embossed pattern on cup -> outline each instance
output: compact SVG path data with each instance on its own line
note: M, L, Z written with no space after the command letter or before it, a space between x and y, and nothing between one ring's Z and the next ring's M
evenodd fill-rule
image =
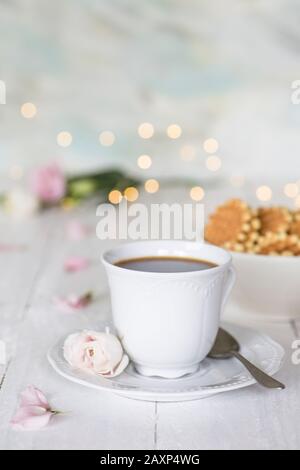
M113 318L116 329L125 349L141 374L151 376L155 375L168 378L179 377L197 370L201 361L206 357L214 342L219 326L221 311L233 285L235 276L231 263L231 256L223 250L209 245L190 242L141 242L124 245L105 254L103 260L108 276L111 293ZM113 264L123 259L135 258L141 256L184 256L214 262L218 267L207 270L183 273L153 273L127 270Z

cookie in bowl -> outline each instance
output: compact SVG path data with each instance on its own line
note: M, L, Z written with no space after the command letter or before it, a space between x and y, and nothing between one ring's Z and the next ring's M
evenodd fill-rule
M300 212L281 207L262 208L254 209L241 200L233 200L226 203L217 209L210 217L206 227L205 236L207 243L216 244L231 251L235 268L237 272L237 282L229 305L225 313L225 319L230 320L236 320L242 317L249 316L258 320L283 321L300 318L300 291L299 284L300 262Z
M260 255L277 256L300 256L300 213L291 211L283 207L276 207L253 209L242 200L236 199L227 202L223 205L218 207L215 212L211 215L205 229L205 238L207 242L227 249L234 252Z

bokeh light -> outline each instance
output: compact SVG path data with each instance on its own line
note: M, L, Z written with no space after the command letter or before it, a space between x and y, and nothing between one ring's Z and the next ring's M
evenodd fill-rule
M152 124L146 122L139 125L138 132L139 136L144 139L149 139L153 137L154 133L154 128Z
M263 202L267 202L271 200L273 195L272 190L269 186L261 186L257 188L256 195L258 200Z
M108 198L109 202L116 205L121 203L119 202L121 202L123 198L122 193L118 190L113 190L109 193Z
M198 202L204 199L205 195L205 192L203 188L199 186L195 186L197 187L193 187L190 191L190 195L191 199Z
M284 193L287 197L292 199L296 198L299 194L299 188L297 184L295 183L288 183L290 184L286 184L284 188Z
M215 172L221 169L222 165L222 160L217 156L209 156L206 161L206 165L209 171Z
M31 119L35 117L37 113L37 109L35 105L33 103L27 102L28 103L24 103L21 107L21 113L23 117L27 119Z
M152 160L150 156L146 155L142 155L138 158L137 163L139 167L140 168L144 170L149 169L152 165Z
M138 199L139 195L139 191L134 187L128 187L124 192L124 196L126 200L130 202L134 202Z
M115 136L113 132L111 131L102 131L99 136L99 140L100 144L107 147L112 146L115 142Z
M63 147L67 147L71 145L73 138L71 133L66 131L61 131L57 136L57 142L59 146Z
M159 190L159 182L156 180L154 179L150 179L145 182L145 189L147 192L152 194L155 193Z
M173 125L169 125L167 129L167 133L168 137L172 139L176 139L180 138L182 134L182 130L180 126L177 124L171 124Z
M205 152L212 154L217 152L219 148L219 144L217 140L213 138L208 138L210 139L206 139L203 144L203 149L204 147Z

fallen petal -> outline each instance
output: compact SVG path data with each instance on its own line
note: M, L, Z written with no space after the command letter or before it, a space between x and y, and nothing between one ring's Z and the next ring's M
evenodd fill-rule
M11 424L15 430L26 430L31 431L38 430L47 426L53 414L50 410L46 410L45 408L36 406L27 406L25 407L20 407L17 411L11 422Z
M90 292L82 296L78 296L77 294L71 294L68 296L64 298L60 297L61 298L55 298L54 300L56 305L60 310L65 312L66 313L72 313L77 310L79 310L86 307L92 302L93 298L93 294Z
M65 271L70 272L77 272L88 268L90 262L87 258L81 257L74 257L76 256L68 258L65 262L64 267Z
M21 398L21 407L34 406L43 407L41 408L49 409L50 407L47 399L42 391L31 385L32 386L29 386L20 394Z

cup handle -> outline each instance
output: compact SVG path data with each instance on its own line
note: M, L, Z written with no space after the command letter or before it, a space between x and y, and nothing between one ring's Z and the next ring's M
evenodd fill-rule
M237 277L235 268L232 265L229 269L227 278L224 289L222 304L222 312L223 312L230 295L236 281L236 279Z

